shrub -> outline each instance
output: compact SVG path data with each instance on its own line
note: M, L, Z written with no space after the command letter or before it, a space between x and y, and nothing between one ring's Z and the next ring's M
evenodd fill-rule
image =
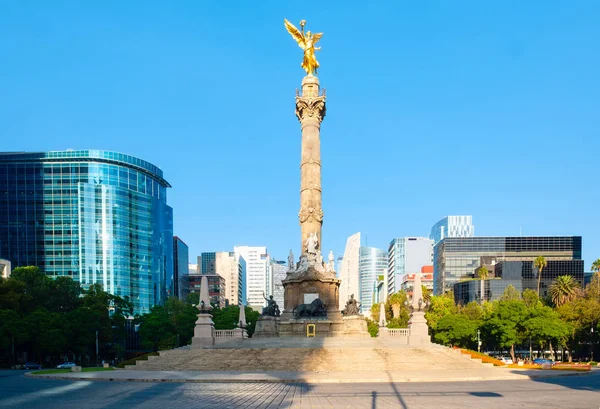
M369 319L367 319L366 318L368 331L371 336L372 337L376 337L378 336L379 328L378 324L375 322Z

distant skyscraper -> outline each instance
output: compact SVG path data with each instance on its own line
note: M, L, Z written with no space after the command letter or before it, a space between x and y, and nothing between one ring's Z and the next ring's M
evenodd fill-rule
M246 266L246 300L247 304L256 310L261 311L262 307L266 305L263 295L268 291L270 282L268 278L268 271L269 257L267 253L267 248L263 246L254 247L248 246L234 246L234 252L238 258L243 258Z
M430 237L433 241L434 246L440 241L447 237L474 237L474 227L472 223L472 216L448 216L435 223L431 230Z
M200 274L216 274L216 266L215 262L216 258L216 252L203 252L198 258L198 264L200 268Z
M216 273L226 279L227 285L225 296L230 305L242 305L243 272L241 266L235 252L216 252L215 255L214 264Z
M273 287L272 285L271 293L274 299L281 310L283 310L284 296L284 290L282 282L286 277L288 269L287 263L284 261L278 261L271 259L270 264L270 271L269 275L272 279Z
M170 296L174 296L180 299L183 299L184 288L181 284L185 282L186 278L189 274L189 248L179 237L175 236L173 237L174 265L173 274L167 282L167 286Z
M348 237L343 257L340 264L338 273L341 280L340 288L339 305L341 311L345 306L346 302L353 293L356 299L359 299L360 295L360 277L359 273L360 251L360 232Z
M20 266L37 266L50 277L71 277L86 288L94 284L101 284L106 292L131 299L135 314L147 313L153 305L162 303L168 294L167 278L173 275L173 238L172 209L167 204L167 189L171 187L158 167L139 158L111 151L91 150L71 150L35 153L0 153L0 258L11 260L13 269Z
M433 240L423 237L406 237L402 238L396 238L391 241L388 250L388 262L387 277L388 295L400 291L404 276L407 274L412 274L420 272L423 266L433 264Z
M372 247L360 247L359 271L360 281L360 294L358 298L361 303L361 310L364 314L368 314L374 302L373 298L373 294L375 286L378 281L383 281L387 270L388 258L388 253L384 250Z

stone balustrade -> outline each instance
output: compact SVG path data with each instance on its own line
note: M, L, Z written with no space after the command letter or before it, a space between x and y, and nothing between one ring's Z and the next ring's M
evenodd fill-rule
M213 333L215 338L232 338L236 337L236 335L235 330L214 330L214 332Z
M387 335L389 336L404 337L408 337L410 333L410 329L406 328L388 328L387 331Z

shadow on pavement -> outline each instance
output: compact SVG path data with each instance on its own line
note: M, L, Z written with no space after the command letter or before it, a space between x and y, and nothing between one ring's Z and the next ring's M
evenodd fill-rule
M578 373L574 375L564 374L561 374L558 370L556 376L548 377L530 377L531 381L542 383L560 386L571 389L587 391L600 391L600 370L594 369L590 372Z

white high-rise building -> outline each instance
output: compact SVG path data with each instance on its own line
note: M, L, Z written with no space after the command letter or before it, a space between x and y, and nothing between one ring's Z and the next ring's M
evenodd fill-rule
M235 252L215 252L215 269L217 274L225 278L227 285L225 292L225 297L228 301L230 305L242 305L243 275L242 266Z
M402 238L396 238L391 241L388 250L387 290L387 294L390 295L400 290L404 275L408 274L421 273L421 267L433 265L433 240L423 237L404 237Z
M246 304L258 311L262 311L262 307L266 306L266 302L263 296L270 290L271 281L268 276L269 268L269 258L266 246L251 247L253 246L234 246L234 252L238 260L242 257L245 263Z
M469 216L446 216L435 224L433 226L431 230L430 237L433 241L434 246L440 241L447 237L474 237L474 226L472 223L472 216L468 215Z
M356 299L360 299L360 231L348 238L343 257L339 267L339 278L341 279L339 299L339 306L340 310L344 309L346 302L353 293Z

